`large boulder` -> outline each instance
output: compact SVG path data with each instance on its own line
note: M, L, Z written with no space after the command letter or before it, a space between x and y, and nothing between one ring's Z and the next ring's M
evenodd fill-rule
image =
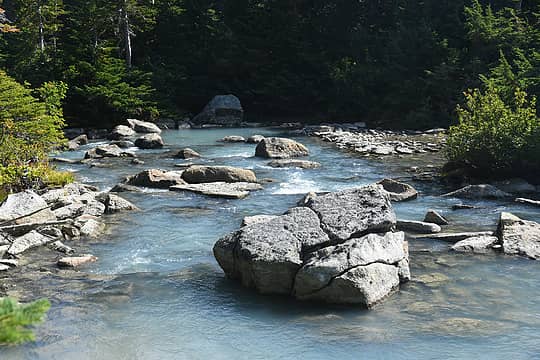
M408 249L402 232L394 233L390 232L383 234L369 234L360 238L353 238L336 246L327 247L309 255L303 266L296 275L294 293L297 298L305 300L316 300L334 303L344 303L361 304L371 307L392 292L400 283L399 271L400 263L408 258Z
M85 145L88 144L88 139L87 135L83 134L82 134L68 141L68 150L73 151L78 149L81 145Z
M96 199L96 193L86 193L79 196L69 196L60 199L56 206L61 206L52 211L59 220L71 219L83 215L101 216L105 213L106 207L105 205Z
M255 173L251 170L227 166L203 166L195 165L188 168L183 172L182 177L186 182L193 184L219 182L225 182L229 183L240 182L258 182Z
M159 134L162 132L160 128L155 124L150 122L141 121L136 119L127 119L128 124L135 132L140 133L154 133Z
M396 220L388 195L379 185L370 186L317 196L310 196L304 203L306 207L293 208L281 216L258 216L247 219L240 229L218 240L214 247L214 254L220 266L229 277L241 281L244 286L254 288L265 294L287 294L302 300L313 300L334 303L359 304L369 308L383 299L398 287L400 283L410 280L407 243L402 232L392 233Z
M512 195L503 191L502 191L494 186L487 184L483 184L479 185L470 185L449 193L441 195L445 197L450 197L470 199L503 199L507 198L512 197Z
M135 146L136 146L141 149L159 149L163 147L164 143L160 135L159 135L155 133L150 133L140 137L135 140Z
M369 185L360 188L350 189L318 196L312 196L307 200L306 205L310 208L318 215L321 220L321 226L332 239L339 241L343 241L356 236L372 232L387 232L392 230L396 224L396 217L388 195L380 185Z
M110 214L124 211L128 211L139 210L135 205L121 197L117 195L109 193L102 193L97 196L96 199L105 205L105 213Z
M518 255L527 257L536 260L540 260L540 224L536 222L523 220L511 213L501 212L498 228L498 233L503 252L509 255Z
M119 125L114 128L108 136L109 140L121 140L130 137L134 136L136 133L131 127L124 125Z
M400 182L390 179L384 179L377 183L380 184L389 195L391 200L396 202L410 200L418 198L418 193L416 189L409 185L405 183Z
M291 294L296 274L303 264L302 258L309 251L329 242L329 238L320 227L319 219L314 212L306 208L293 208L287 213L269 221L247 226L219 240L214 247L214 254L219 264L229 277L240 280L244 286L256 288L260 293L273 294Z
M272 137L263 139L257 144L255 155L259 157L283 159L287 158L296 157L309 156L309 150L303 145L291 139L283 138Z
M44 235L34 230L22 236L15 239L9 248L7 252L10 255L15 256L20 254L24 252L29 249L40 246L44 245L55 240L55 238Z
M476 236L462 240L454 244L450 249L457 252L469 253L482 254L486 254L494 251L494 247L499 241L497 237L493 236Z
M213 98L196 117L192 119L193 123L198 125L211 124L226 126L239 126L243 119L244 112L239 99L233 95L218 95Z
M252 135L246 139L246 142L250 144L257 144L261 142L265 137L261 135Z
M49 207L45 199L28 189L27 191L11 194L7 198L0 206L0 223L8 222L12 222L16 224L33 223L41 223L56 220L56 217Z
M182 178L182 171L167 171L156 169L149 169L132 176L128 177L125 182L128 185L139 186L143 187L167 189L172 186L175 185L185 184L185 182Z

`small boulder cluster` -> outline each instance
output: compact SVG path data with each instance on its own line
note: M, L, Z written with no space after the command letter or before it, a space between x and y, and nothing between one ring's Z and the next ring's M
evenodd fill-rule
M17 259L30 249L45 246L66 256L58 260L58 265L71 267L81 265L82 263L97 260L92 255L84 254L73 257L76 251L63 242L73 242L82 238L96 238L102 235L106 225L100 218L105 214L110 214L122 211L136 210L138 208L128 201L114 194L100 192L94 187L77 183L71 183L62 188L49 190L40 195L33 191L29 190L9 195L5 201L0 205L0 270L5 271L18 263Z

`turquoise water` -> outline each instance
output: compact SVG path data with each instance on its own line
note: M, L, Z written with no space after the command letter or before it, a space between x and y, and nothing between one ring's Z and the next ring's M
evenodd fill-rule
M414 161L399 159L383 162L352 157L312 138L299 138L311 151L310 160L320 161L322 168L313 170L275 169L266 166L267 160L253 157L255 144L223 144L215 141L226 135L279 134L266 129L169 130L163 134L167 147L162 150L136 152L145 165L131 165L129 159L111 160L114 166L108 168L68 165L62 167L76 171L80 180L107 190L124 177L148 168L173 169L181 160L166 157L169 150L191 147L205 156L195 163L224 164L253 169L259 178L271 178L276 180L243 200L215 199L192 194L155 190L121 194L143 210L108 218L110 234L97 241L84 244L100 260L86 269L90 274L70 281L51 276L42 284L53 303L47 322L37 329L38 342L16 348L0 349L0 359L328 359L464 359L540 359L540 262L502 256L467 256L448 252L448 243L430 240L410 240L412 281L382 304L371 311L351 307L325 306L296 302L284 297L260 296L226 279L212 256L212 246L219 237L237 228L245 215L282 213L309 191L332 191L374 182L386 177L410 177L406 170ZM540 221L540 215L536 209L505 202L478 202L479 209L453 212L449 208L460 201L436 196L449 190L427 183L411 183L422 192L419 200L395 205L399 218L421 220L428 208L439 209L453 222L449 230L473 230L494 229L499 211L510 211L524 218ZM84 156L81 151L61 155L76 158Z

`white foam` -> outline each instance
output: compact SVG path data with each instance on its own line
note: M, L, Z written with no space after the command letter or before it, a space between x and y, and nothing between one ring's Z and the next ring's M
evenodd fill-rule
M279 184L280 188L274 191L272 194L281 194L279 195L288 194L304 194L310 192L321 192L322 190L316 182L312 180L306 179L302 177L303 173L299 171L297 172L291 173L288 182L283 182Z

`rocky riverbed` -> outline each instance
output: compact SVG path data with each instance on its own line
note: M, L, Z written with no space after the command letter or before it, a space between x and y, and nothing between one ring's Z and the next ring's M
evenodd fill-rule
M163 148L143 149L127 144L117 156L84 157L86 153L120 140L95 140L70 152L59 154L61 168L75 171L82 185L71 185L80 191L73 200L54 201L56 192L38 193L58 221L71 220L105 209L95 220L107 226L101 236L66 239L63 229L61 242L77 251L76 255L91 254L97 258L73 270L57 264L65 255L42 245L21 252L18 265L0 273L3 294L19 296L23 301L46 295L54 302L48 323L37 331L42 342L16 349L0 350L7 359L23 358L40 359L64 357L84 349L83 358L157 358L180 352L182 357L193 358L222 354L226 357L254 357L262 347L279 357L310 356L331 352L348 359L359 352L373 358L381 351L398 350L407 356L459 356L464 350L511 356L518 345L526 357L537 349L540 305L536 289L540 288L536 255L538 211L534 204L539 197L534 186L516 180L461 189L433 181L420 181L410 168L441 164L439 152L375 156L334 149L334 144L284 129L217 129L162 131ZM339 298L355 289L358 305L345 307L322 303L340 303L326 285L355 269L355 279L367 279L375 274L398 274L384 277L375 292L348 276ZM383 227L363 228L363 224L378 224L368 206L350 193L367 186L374 189L390 214ZM260 260L281 256L279 238L289 241L285 258L295 267L288 273ZM261 139L246 141L256 135L268 138L290 138L304 145L278 146L272 141L264 146L266 157L255 156ZM229 257L214 258L212 250L221 248L219 239L230 239L236 250L232 269L225 265ZM140 210L105 214L108 205L119 202L118 195ZM255 187L242 197L223 196L224 188L240 186ZM289 149L302 157L275 159L275 148ZM408 257L410 282L397 264ZM284 293L292 296L258 295L257 290L267 293ZM130 141L142 135L136 133L121 141ZM290 274L273 284L277 274ZM278 284L282 290L264 291Z

